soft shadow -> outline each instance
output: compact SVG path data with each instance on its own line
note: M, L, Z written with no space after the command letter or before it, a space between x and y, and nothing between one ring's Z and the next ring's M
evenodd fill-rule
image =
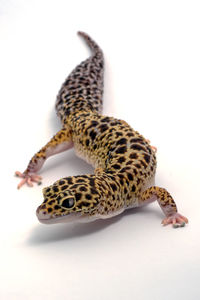
M128 209L122 214L125 216L129 216L134 214L138 214L139 213L145 215L154 215L154 217L158 218L156 219L162 220L163 216L164 217L163 213L159 210L156 210L155 207L151 206L151 204L141 207L136 208Z
M27 242L30 245L36 245L49 243L61 241L76 238L85 236L97 233L98 232L104 230L109 226L110 226L116 222L121 218L121 215L108 219L102 220L97 220L93 222L87 223L82 223L62 224L46 225L38 224L33 230Z
M56 111L54 105L53 106L50 112L49 121L49 126L52 130L53 134L54 134L62 128L62 124L59 118L56 113ZM56 98L55 101L56 103Z
M64 167L62 166L66 164L66 168L71 169L73 169L75 173L85 174L86 173L94 173L94 170L92 166L80 158L76 156L74 149L71 149L64 152L51 157L48 160L43 167L43 172L47 172L52 169L56 167ZM61 122L57 116L54 107L53 107L50 113L49 124L52 128L52 134L54 134L62 128L62 126Z
M43 168L43 173L48 172L48 171L53 169L56 167L62 167L65 165L66 165L66 169L73 170L73 173L76 174L93 174L94 172L94 168L89 164L80 158L75 155L74 149L71 149L63 153L58 154L55 156L50 158L46 163ZM72 175L74 174L70 174L70 176Z
M27 242L29 246L36 246L42 244L52 243L86 236L91 235L104 230L110 226L115 224L115 223L120 221L121 218L126 218L133 217L134 215L139 213L145 215L153 215L160 220L161 220L162 213L156 210L152 207L143 207L141 208L137 208L129 209L117 216L107 219L101 219L93 222L87 223L83 223L61 224L47 225L39 224L34 228L29 238L26 242Z

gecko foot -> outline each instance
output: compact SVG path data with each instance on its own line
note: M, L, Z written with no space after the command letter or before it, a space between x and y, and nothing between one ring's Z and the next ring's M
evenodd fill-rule
M22 178L22 179L18 185L17 188L20 189L26 182L28 186L33 187L33 182L36 182L39 186L41 183L41 181L42 177L38 175L33 173L34 174L28 174L22 173L18 171L16 171L15 174L15 176Z
M162 223L164 226L170 224L172 224L174 228L183 227L184 227L187 222L188 224L188 219L180 214L178 213L176 213L170 216L165 218L162 222Z

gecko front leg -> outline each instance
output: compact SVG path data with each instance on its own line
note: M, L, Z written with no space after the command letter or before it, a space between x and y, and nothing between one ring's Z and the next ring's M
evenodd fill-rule
M176 204L169 192L163 188L155 186L153 186L144 191L140 199L140 205L143 205L148 204L155 200L157 200L160 206L166 217L163 219L162 224L165 225L172 224L174 228L181 227L185 226L186 223L188 223L188 219L180 214L178 213Z
M21 182L19 183L17 187L18 189L26 183L29 185L27 186L33 186L33 182L37 182L39 185L41 182L42 177L38 175L37 174L37 173L42 167L47 158L55 154L60 153L73 147L73 145L71 131L69 128L64 128L59 131L59 132L38 152L33 156L28 165L26 169L23 173L16 171L15 174L18 177L22 178Z

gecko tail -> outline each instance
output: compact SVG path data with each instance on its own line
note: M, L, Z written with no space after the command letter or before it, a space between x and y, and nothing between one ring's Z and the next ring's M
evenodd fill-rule
M89 35L84 32L80 31L77 32L78 34L79 35L84 38L84 39L88 45L94 53L95 54L99 53L102 57L103 55L103 53L101 49L98 45Z
M60 118L64 125L66 124L68 116L76 112L85 111L91 111L97 113L102 113L103 82L104 68L104 62L103 53L101 49L98 45L90 36L83 32L79 31L78 34L85 40L87 45L89 46L92 52L89 58L86 59L76 66L74 70L70 73L61 87L57 97L56 104L56 108L57 114Z

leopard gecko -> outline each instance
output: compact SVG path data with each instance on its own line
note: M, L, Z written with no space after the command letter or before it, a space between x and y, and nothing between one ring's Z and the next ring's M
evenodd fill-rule
M104 64L103 52L96 42L83 32L77 32L90 47L92 53L90 57L78 65L65 80L57 96L56 107L57 114L61 121L62 127L44 147L32 157L24 173L16 172L17 176L22 178L18 185L18 189L25 183L32 187L34 182L40 183L41 177L37 174L48 157L74 147L76 154L94 166L94 174L67 177L58 180L50 186L43 188L44 202L37 208L36 215L41 223L49 224L76 221L85 222L112 217L121 213L126 209L145 205L157 200L165 216L162 222L163 226L171 223L173 227L182 227L188 222L187 218L178 213L176 204L168 191L161 187L155 186L156 158L155 148L151 146L149 141L124 121L113 117L101 115L102 107Z

